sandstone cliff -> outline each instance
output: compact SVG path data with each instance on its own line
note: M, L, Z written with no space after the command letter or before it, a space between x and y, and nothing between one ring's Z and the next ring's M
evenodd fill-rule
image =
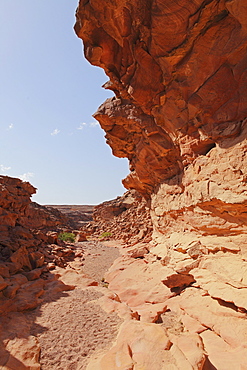
M111 147L114 155L129 158L130 173L123 183L127 189L136 189L150 202L153 236L142 256L131 253L126 253L115 263L107 277L110 289L114 291L120 303L127 305L137 320L132 320L123 326L117 343L107 355L92 365L92 369L117 368L116 360L126 369L166 369L170 369L246 369L247 357L246 341L247 277L247 161L246 157L247 139L247 8L245 0L120 0L81 0L77 9L75 31L83 41L85 55L89 62L104 69L109 78L104 87L115 92L115 96L104 103L94 115L106 133L106 141ZM148 339L151 334L153 338L152 344Z

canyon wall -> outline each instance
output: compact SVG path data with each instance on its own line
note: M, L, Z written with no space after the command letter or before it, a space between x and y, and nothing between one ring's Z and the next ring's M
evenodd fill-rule
M28 253L34 252L37 248L50 242L57 240L51 236L48 231L56 231L58 227L67 226L68 222L67 218L57 211L51 211L45 207L31 201L31 196L37 191L32 185L17 178L13 178L6 176L0 176L0 187L1 191L0 196L0 260L4 262L12 258L15 252L21 254L20 249ZM26 267L31 266L30 261Z
M130 339L124 340L129 349L122 358L123 364L130 364L128 368L163 369L164 356L168 356L173 369L246 369L247 357L246 341L247 277L247 91L247 6L245 0L102 0L81 0L77 9L75 31L83 41L85 56L91 64L103 68L110 80L103 86L116 94L102 104L94 115L106 133L106 139L116 157L128 157L131 172L123 182L127 189L136 189L147 201L150 206L153 229L152 242L148 243L146 252L139 255L128 253L118 260L108 275L109 286L137 317L140 324L131 324L129 328L133 335L134 325L162 323L169 343L156 365L138 357L138 350ZM120 354L123 344L120 337L118 343L107 356L113 363ZM103 369L104 357L96 366ZM122 332L127 336L125 326ZM191 352L194 348L194 358Z
M65 259L74 254L73 251L69 251L63 243L58 241L58 231L68 225L68 221L66 217L56 210L51 211L45 207L31 201L31 195L35 193L36 189L28 182L24 182L17 178L13 178L6 176L0 176L0 316L5 315L13 311L23 311L37 307L42 301L41 296L43 295L45 286L48 281L49 269L55 267L55 265L64 266ZM54 244L61 243L62 247Z

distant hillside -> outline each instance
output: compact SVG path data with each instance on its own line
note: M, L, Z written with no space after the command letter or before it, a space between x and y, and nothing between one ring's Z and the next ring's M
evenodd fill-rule
M95 206L91 205L46 205L46 208L55 209L59 210L61 213L65 214L70 221L70 223L73 227L77 229L81 227L85 222L88 222L93 220L92 216L93 212Z

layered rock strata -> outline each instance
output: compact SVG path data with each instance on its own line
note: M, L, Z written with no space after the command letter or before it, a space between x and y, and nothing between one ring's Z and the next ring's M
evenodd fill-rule
M91 367L103 369L108 360L113 370L121 363L122 368L167 369L196 369L245 369L247 361L246 337L247 283L247 246L246 223L247 187L246 183L247 113L247 7L244 0L179 0L111 1L81 0L77 9L75 31L83 41L85 55L89 62L104 69L109 78L104 87L115 92L115 97L107 100L94 115L106 132L107 143L111 146L114 155L129 158L131 172L124 181L125 188L138 190L150 203L153 232L152 240L138 256L137 251L123 251L123 257L117 260L106 278L118 298L109 300L104 304L115 309L125 303L131 311L132 318L139 319L140 323L125 323L117 343L108 354ZM153 343L147 339L150 335L163 345L151 360L148 354L153 352Z

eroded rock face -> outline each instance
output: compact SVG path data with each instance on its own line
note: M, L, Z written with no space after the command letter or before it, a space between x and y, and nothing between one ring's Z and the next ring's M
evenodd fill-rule
M83 39L86 57L92 64L103 67L110 80L105 87L114 91L117 96L107 100L99 109L95 116L105 131L108 144L112 147L114 156L129 158L132 173L124 181L125 187L137 189L146 195L152 193L155 186L166 180L183 173L185 167L197 157L203 155L224 139L236 137L241 133L245 123L247 99L246 68L247 59L246 54L247 32L245 17L247 11L244 1L224 1L182 0L175 2L165 0L125 1L80 1L77 13L76 34Z
M136 189L150 202L153 228L153 238L140 258L137 253L123 253L123 257L117 260L106 278L110 287L124 304L144 323L165 325L166 332L172 344L170 355L174 355L173 368L211 369L213 365L216 369L246 368L247 352L244 337L246 333L247 287L246 283L247 261L247 208L247 165L246 161L247 123L247 7L244 0L181 0L177 1L159 0L103 1L80 1L77 12L76 33L83 40L86 58L94 65L102 67L110 78L105 87L114 91L115 97L107 100L95 113L95 117L106 132L107 143L111 146L114 156L129 158L131 172L123 182L127 189ZM142 361L137 359L131 338L127 337L115 346L109 355L113 364L120 355L122 347L127 349L121 363L134 369L133 359L146 368ZM191 368L186 362L190 357L184 333L193 334L187 342L194 348L202 346L204 356L189 360ZM173 319L171 326L180 327L176 333L167 324L171 315ZM96 366L103 369L105 357Z

